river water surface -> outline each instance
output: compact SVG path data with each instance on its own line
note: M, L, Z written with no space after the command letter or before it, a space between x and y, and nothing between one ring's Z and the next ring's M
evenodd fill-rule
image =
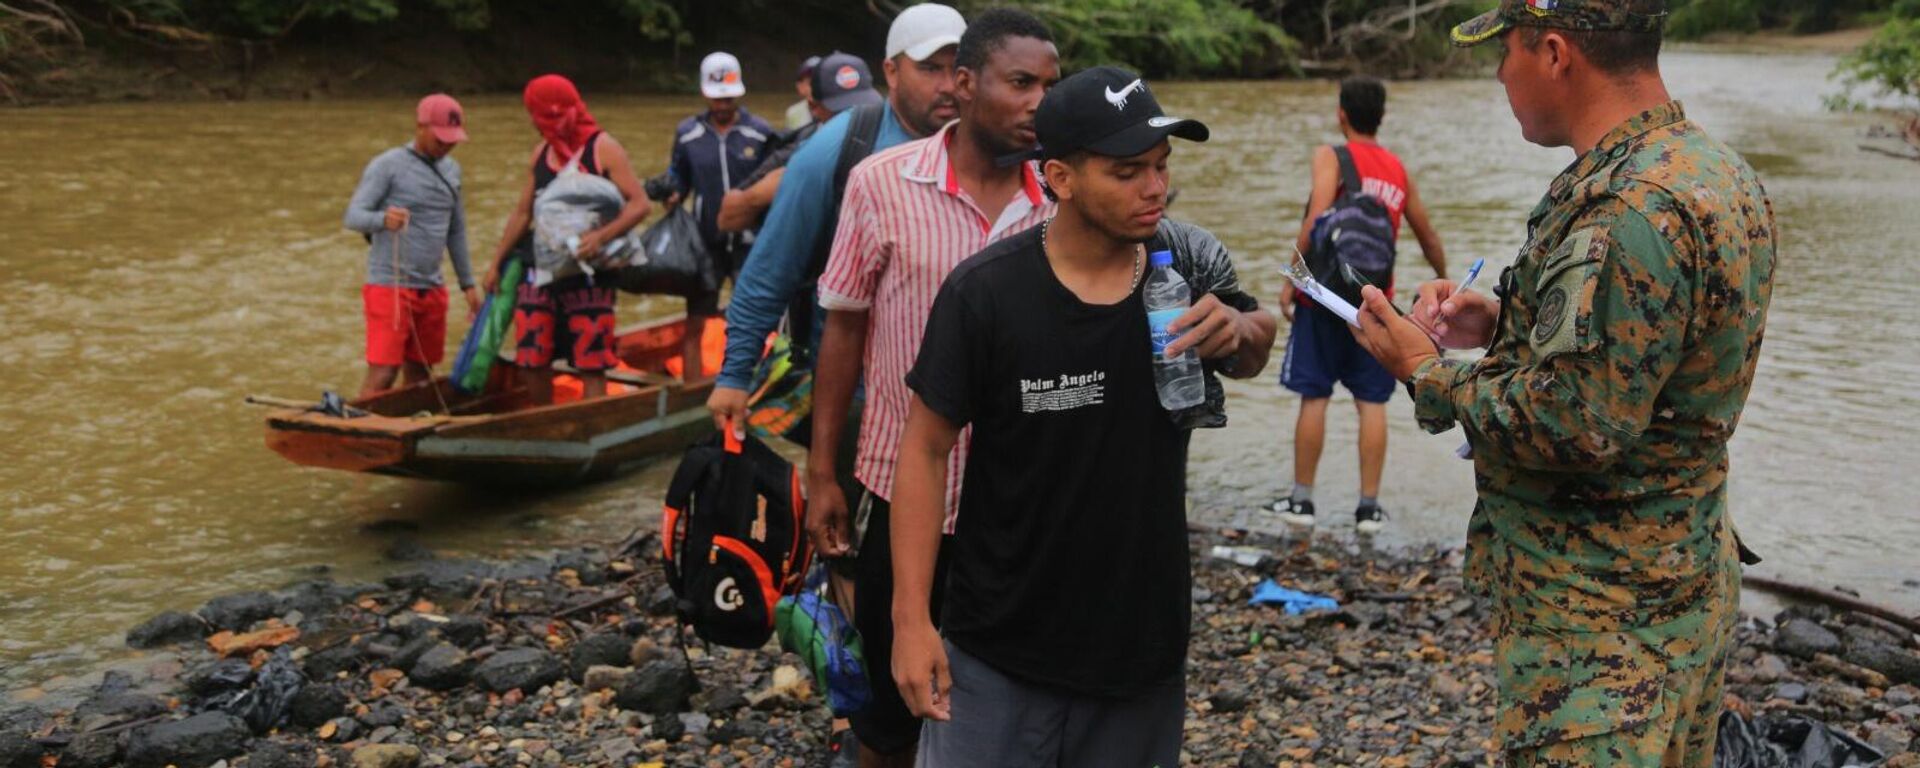
M0 359L0 690L79 669L120 652L119 632L160 609L190 609L217 593L281 585L326 564L342 580L376 577L396 527L439 549L493 557L572 542L614 540L657 516L665 467L563 494L517 498L447 486L292 467L262 446L261 411L241 403L250 392L313 398L324 388L351 393L362 371L359 299L366 247L340 226L341 211L365 161L410 135L412 104L395 100L216 104L117 105L0 111L0 300L6 320ZM1831 57L1679 51L1665 57L1667 77L1695 120L1751 159L1776 202L1783 247L1758 381L1732 449L1731 509L1744 536L1769 560L1756 572L1823 585L1843 584L1909 612L1920 612L1920 504L1916 504L1920 366L1920 167L1856 150L1874 118L1822 111ZM1333 86L1322 83L1166 84L1157 90L1169 110L1207 120L1215 140L1176 148L1177 215L1212 228L1237 254L1243 280L1267 298L1279 288L1276 256L1297 230L1312 146L1336 138ZM1383 141L1407 160L1456 271L1483 255L1496 275L1522 244L1525 215L1572 153L1524 145L1496 82L1474 80L1393 84ZM1192 471L1194 516L1223 521L1287 488L1295 399L1276 388L1279 355L1258 381L1232 385L1232 426L1196 438ZM1395 517L1381 543L1460 542L1472 500L1471 468L1450 456L1460 437L1422 435L1404 398L1395 400L1384 501ZM515 98L468 98L470 143L459 149L476 258L488 256L535 138ZM664 168L671 126L698 106L693 98L591 98L596 117L631 149L644 176ZM1352 415L1343 398L1335 407L1318 493L1326 531L1349 536L1356 481ZM678 312L679 301L621 299L624 321ZM1406 286L1431 276L1409 236L1398 280ZM748 100L760 114L777 115L785 101L769 95Z

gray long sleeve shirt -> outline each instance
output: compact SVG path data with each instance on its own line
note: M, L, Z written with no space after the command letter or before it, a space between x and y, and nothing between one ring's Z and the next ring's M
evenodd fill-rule
M449 253L462 290L475 284L470 264L464 215L457 191L462 184L460 165L450 157L439 158L432 169L410 144L385 151L367 164L344 217L345 228L372 235L368 256L368 284L426 288L442 285L441 252ZM386 230L384 222L386 208L396 206L410 210L409 225L402 231L396 272L393 238L401 233Z

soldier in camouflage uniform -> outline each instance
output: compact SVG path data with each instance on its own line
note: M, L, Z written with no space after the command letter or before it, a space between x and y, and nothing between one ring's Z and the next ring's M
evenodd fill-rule
M1439 280L1422 287L1411 320L1397 316L1383 295L1369 287L1357 337L1413 392L1417 419L1431 433L1462 425L1473 451L1478 495L1468 534L1469 579L1489 597L1496 624L1500 699L1495 731L1509 765L1709 766L1712 759L1726 663L1737 613L1741 552L1726 511L1727 449L1754 375L1774 271L1776 239L1770 202L1750 165L1687 119L1680 104L1669 100L1656 66L1663 6L1658 0L1503 0L1500 7L1453 30L1461 46L1494 40L1506 48L1499 75L1529 141L1578 151L1528 218L1529 240L1500 281L1498 302ZM1437 355L1435 342L1449 348L1488 347L1475 363Z

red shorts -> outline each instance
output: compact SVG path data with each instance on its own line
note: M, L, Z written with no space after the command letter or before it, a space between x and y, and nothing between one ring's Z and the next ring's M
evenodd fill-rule
M431 368L444 358L448 293L444 287L421 289L369 284L362 287L363 307L366 324L366 356L368 364L376 366L398 366L405 362L422 364Z
M516 336L515 365L527 368L549 368L557 353L564 353L572 367L582 371L600 371L615 368L618 362L615 347L616 324L615 307L617 293L609 282L595 287L584 274L557 279L542 288L523 283L518 289L514 323Z

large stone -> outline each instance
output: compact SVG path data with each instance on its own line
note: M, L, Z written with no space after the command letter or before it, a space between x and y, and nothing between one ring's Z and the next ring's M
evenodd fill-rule
M473 679L482 689L502 693L516 689L530 693L560 680L566 675L566 669L557 657L543 650L527 648L515 648L502 651L488 658L474 670Z
M228 658L218 660L195 669L187 675L186 683L190 691L203 698L209 697L228 690L243 688L253 679L254 670L246 658Z
M440 632L446 639L462 648L471 649L485 641L488 631L488 627L485 620L479 616L470 614L451 616L447 624L441 627Z
M388 665L395 669L403 671L410 671L425 653L441 643L441 639L430 633L423 633L400 647L388 660Z
M121 750L120 737L119 733L84 733L74 737L60 753L58 765L62 768L109 768L118 762Z
M479 561L463 559L448 559L427 561L414 570L389 577L383 581L388 587L398 590L412 589L451 592L467 590L478 584L480 580L494 576L497 571L494 567Z
M414 685L432 690L449 690L467 684L471 678L474 662L465 652L449 644L443 642L425 652L412 668L409 678Z
M615 689L621 685L627 676L633 673L630 668L606 665L597 665L590 668L582 678L582 686L585 691L590 692Z
M1886 676L1888 680L1897 685L1920 685L1920 657L1909 651L1888 645L1865 641L1849 644L1841 657L1850 663L1876 671Z
M311 768L316 762L313 746L299 742L285 743L262 740L249 755L247 764L249 768Z
M165 611L135 627L126 634L126 642L129 647L144 649L195 641L204 636L207 630L207 623L197 616L176 611Z
M354 751L351 758L353 768L413 768L420 763L422 753L419 748L411 745L394 745L382 744L362 747Z
M1773 639L1774 647L1778 652L1804 659L1812 659L1815 655L1825 653L1830 654L1839 652L1842 644L1839 637L1824 627L1806 618L1792 618L1781 624L1776 631Z
M99 693L84 702L73 712L72 719L79 730L94 730L120 724L154 717L167 712L166 704L155 696L124 692L120 693Z
M163 768L168 765L183 768L201 768L242 752L250 736L249 728L241 719L222 712L206 712L184 719L136 730L129 742L126 755L127 765L131 768Z
M31 739L25 731L8 729L0 732L0 768L39 768L43 751L39 744Z
M232 594L214 598L198 610L199 616L215 629L243 631L249 628L253 623L278 616L280 603L275 597L265 592L255 591Z
M668 714L687 711L692 694L697 690L698 684L691 671L682 664L665 660L652 662L627 678L616 692L615 703L623 709L656 714Z
M355 643L342 643L342 644L313 653L304 660L302 666L308 678L317 681L334 679L340 672L353 672L366 663L366 650Z
M604 632L585 636L572 649L570 660L570 677L577 682L583 682L587 673L593 666L623 666L629 661L630 643L624 635L612 632Z
M346 694L333 686L324 684L311 684L304 687L294 696L289 705L289 716L294 725L306 728L316 728L345 713L349 700Z

